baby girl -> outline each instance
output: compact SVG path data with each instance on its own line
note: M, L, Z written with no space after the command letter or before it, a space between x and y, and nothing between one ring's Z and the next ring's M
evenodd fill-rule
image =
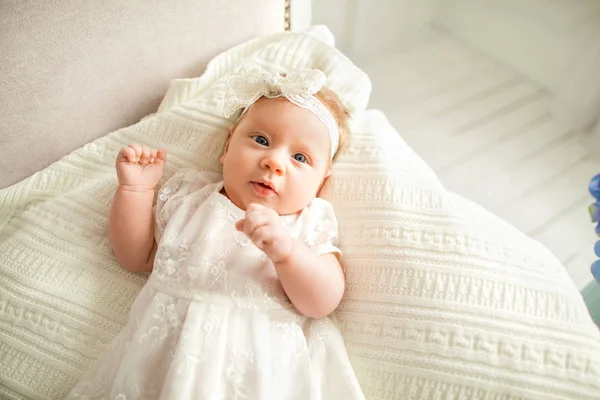
M285 75L269 73L257 65L246 63L228 77L224 116L243 111L229 131L221 161L223 175L192 170L179 170L160 189L154 206L155 188L163 173L167 153L134 144L120 150L116 163L119 185L113 200L109 222L109 236L118 262L129 271L151 271L150 277L133 304L127 325L69 394L69 398L102 399L250 399L255 400L364 399L349 360L339 330L327 316L338 306L344 291L344 278L340 263L341 252L337 247L337 223L331 204L316 196L331 172L331 163L348 138L347 112L334 92L323 86L326 76L319 70L292 71Z

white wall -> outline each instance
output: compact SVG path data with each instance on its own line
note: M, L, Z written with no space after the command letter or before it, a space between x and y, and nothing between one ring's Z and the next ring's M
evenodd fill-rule
M312 0L312 25L326 25L333 34L336 40L336 46L346 53L348 52L348 41L347 34L348 28L347 24L348 4L351 0Z
M557 106L565 123L575 126L591 125L600 112L600 0L446 0L439 3L434 16L434 23L470 45L490 54L548 88L556 94Z
M291 0L289 13L290 11L291 18L290 22L292 31L303 31L311 27L311 16L312 12L311 7L311 0Z
M338 47L356 61L386 52L398 51L432 26L443 30L472 47L490 55L549 89L555 96L555 109L560 122L569 127L591 127L600 116L600 0L312 0L312 24L326 24L336 37Z
M595 133L593 135L593 141L592 145L594 154L598 157L600 157L600 119L597 124L595 129Z
M411 42L414 37L422 33L423 27L429 27L437 0L312 0L313 25L324 24L328 26L336 38L337 47L353 58L357 59L366 57L386 51L393 51Z

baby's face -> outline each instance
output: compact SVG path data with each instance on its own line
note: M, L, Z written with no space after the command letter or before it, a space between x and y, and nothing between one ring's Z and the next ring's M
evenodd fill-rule
M223 166L224 188L227 195L234 204L244 210L252 203L258 203L275 210L281 215L296 213L305 207L317 194L324 180L329 174L330 142L327 126L311 112L295 105L284 98L272 99L262 98L253 104L243 117L229 137L224 154L221 159Z

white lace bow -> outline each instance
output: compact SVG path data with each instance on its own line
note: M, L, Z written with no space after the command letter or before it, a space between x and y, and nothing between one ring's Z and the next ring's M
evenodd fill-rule
M314 96L323 86L327 79L324 73L317 69L305 69L291 71L284 75L277 72L269 72L253 62L245 61L237 66L234 71L227 79L227 89L225 94L224 115L228 118L233 115L241 109L243 110L242 114L256 101L263 96L270 98L284 97L296 105L310 111L320 119L328 128L331 144L331 158L336 153L339 142L339 136L337 124L331 112Z

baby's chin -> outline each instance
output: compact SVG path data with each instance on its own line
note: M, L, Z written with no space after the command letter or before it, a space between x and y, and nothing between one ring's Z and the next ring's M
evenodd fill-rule
M266 207L274 210L281 216L296 214L302 210L297 207L292 205L292 206L280 203L271 199L262 199L254 202L262 205Z
M288 203L279 201L279 198L271 198L267 199L258 199L250 201L245 206L247 207L251 203L256 203L272 209L276 211L280 216L299 214L308 204L301 206L296 202L292 203Z
M304 208L305 208L311 203L314 198L310 198L305 204L298 204L298 202L294 202L293 204L281 204L275 207L273 207L281 216L288 215L300 214Z

